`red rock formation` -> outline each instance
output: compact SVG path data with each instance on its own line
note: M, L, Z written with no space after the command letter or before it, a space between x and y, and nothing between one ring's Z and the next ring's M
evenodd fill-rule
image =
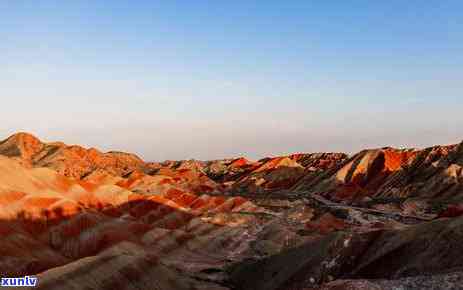
M262 164L252 171L236 181L233 185L233 190L239 192L258 193L270 190L284 189L288 188L298 180L302 175L304 168L299 164L293 160L287 157L278 157L276 158L271 158L261 163Z
M266 158L259 161L259 164L251 171L247 173L233 184L233 191L255 193L291 189L299 180L304 179L306 183L308 179L335 166L346 158L345 154L329 153L322 154L296 154L285 157Z
M65 278L66 274L85 266L87 259L95 259L103 262L107 256L113 256L121 260L116 264L110 263L99 272L101 279L120 279L118 272L111 272L112 267L124 267L132 264L130 257L122 259L129 251L138 258L152 256L157 258L145 265L146 269L156 266L159 258L166 260L184 258L187 267L190 258L192 265L217 263L217 258L207 258L207 253L212 250L226 258L227 252L237 242L242 242L236 233L242 231L255 217L248 215L240 215L240 211L252 212L260 209L242 197L231 198L203 195L199 196L174 189L169 190L163 195L147 195L135 194L116 185L93 184L67 178L49 169L26 169L15 161L4 157L0 158L0 275L6 277L36 274L45 271L39 275L42 287L57 289L58 285L52 287L48 284L52 277L58 277L63 285L71 282ZM167 267L165 271L178 282L174 283L176 289L198 289L209 284L188 278ZM172 282L157 279L149 283L163 283L164 287ZM211 289L222 289L217 285L210 284ZM77 285L86 285L87 281L81 280ZM128 180L136 179L135 175ZM130 187L130 183L123 186Z
M251 162L245 158L241 157L234 160L230 163L229 167L234 168L241 168L249 165L253 163Z
M32 135L27 133L18 133L0 142L0 154L10 157L15 157L24 161L25 164L30 164L32 160L32 157L43 149L44 145L41 141Z
M121 152L114 152L102 153L94 148L86 149L77 145L69 146L62 143L43 143L38 138L26 133L19 133L8 138L0 143L0 154L22 160L26 164L36 167L47 167L53 169L66 176L81 179L97 170L104 170L108 173L117 176L122 176L136 169L142 169L144 165L143 161L135 155Z
M326 170L331 168L337 165L348 158L347 154L341 153L313 153L311 154L299 153L288 156L293 160L294 160L306 168L321 169Z
M291 290L296 289L343 289L407 287L411 289L435 289L447 283L449 279L459 279L463 265L457 255L462 251L463 145L438 146L421 150L403 150L388 148L363 151L348 159L345 154L331 153L303 154L267 158L254 162L243 158L209 161L169 161L161 163L146 163L132 154L115 152L103 153L97 150L56 143L43 143L31 135L20 133L0 142L0 198L0 277L38 274L41 289L215 289ZM228 196L239 192L241 197Z
M334 216L330 213L326 213L322 215L322 216L315 220L311 221L306 224L306 228L308 229L317 231L322 234L326 234L337 230L342 230L346 228L346 223L345 221Z
M411 163L419 152L412 150L398 150L390 148L370 150L362 151L336 168L317 178L305 179L295 185L294 189L299 191L308 190L323 194L336 200L345 200L347 201L358 200L366 196L372 196L387 180L390 176Z

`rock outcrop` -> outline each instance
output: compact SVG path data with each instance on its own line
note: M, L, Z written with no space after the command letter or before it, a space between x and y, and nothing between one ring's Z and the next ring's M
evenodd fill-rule
M0 154L18 159L25 164L36 167L45 167L50 168L65 176L81 179L97 170L104 170L110 174L118 176L122 176L129 173L134 170L143 168L144 163L140 158L133 154L118 152L113 152L103 153L98 150L93 148L87 149L77 145L69 146L61 142L49 143L44 143L37 138L30 134L24 133L20 133L12 136L0 143Z
M304 179L294 186L294 190L306 190L328 196L333 199L338 200L357 200L367 196L371 196L375 194L380 187L384 184L391 175L401 170L412 162L418 153L416 150L400 150L389 148L384 149L366 150L355 155L329 170L318 178Z
M295 154L287 156L261 159L258 163L254 165L254 168L237 180L233 185L232 190L237 192L254 193L263 193L289 189L302 179L304 182L336 166L347 158L347 155L338 153L317 153L313 154Z

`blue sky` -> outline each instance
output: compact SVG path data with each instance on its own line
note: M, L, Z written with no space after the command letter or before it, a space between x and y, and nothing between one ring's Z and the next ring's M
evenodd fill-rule
M329 151L355 152L362 148L383 146L416 147L459 142L463 135L463 1L165 1L39 1L0 0L0 92L2 100L0 135L6 136L16 131L29 131L49 141L58 140L102 148L136 152L151 160L194 158L205 159L244 155L252 158L294 152Z

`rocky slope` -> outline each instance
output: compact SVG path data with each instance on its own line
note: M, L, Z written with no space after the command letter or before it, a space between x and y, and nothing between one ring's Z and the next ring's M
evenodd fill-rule
M49 168L66 177L98 183L118 184L124 187L147 193L168 190L173 184L177 187L194 191L207 192L217 191L220 186L210 179L195 162L147 163L134 154L121 152L111 152L103 153L93 148L87 149L77 145L67 145L61 142L45 143L34 136L26 133L18 133L0 142L0 154L17 160L26 167Z
M314 179L307 180L303 179L291 189L295 191L320 195L327 199L347 204L354 204L377 209L412 214L420 214L433 213L445 216L455 216L461 213L463 197L462 178L463 152L463 144L445 146L437 146L420 150L400 150L388 148L362 151L338 166Z
M27 133L18 133L0 142L0 154L17 159L29 166L50 168L65 176L81 179L97 170L104 170L109 173L117 176L121 176L130 172L136 169L142 169L144 162L140 158L133 154L118 152L113 152L103 153L93 148L88 149L75 145L70 146L60 142L48 143L44 143L34 136Z
M270 290L277 289L317 289L317 285L321 283L328 283L322 289L383 289L375 288L375 284L387 286L396 284L403 287L407 277L412 288L403 289L425 289L418 288L421 283L438 287L437 281L442 281L444 275L452 273L460 278L453 283L453 287L463 287L461 277L463 260L456 258L463 248L461 243L463 226L463 217L453 220L440 220L399 229L384 229L365 231L359 231L353 228L344 231L332 233L324 237L297 247L263 259L242 263L231 269L232 280L238 289ZM333 279L352 279L346 282L329 283ZM432 288L425 286L429 289L462 289L460 288ZM360 288L362 284L367 284L369 288ZM384 281L375 282L375 279Z
M41 289L106 289L124 282L119 289L135 289L149 284L154 289L222 289L217 283L208 283L193 277L205 269L223 266L225 262L240 257L250 241L241 237L241 233L253 230L260 222L252 213L265 211L242 197L229 198L220 196L194 195L178 191L160 195L139 195L116 185L96 184L69 179L49 169L26 169L15 161L4 157L0 157L0 276L5 277L39 274Z
M288 189L294 186L301 179L307 180L316 176L336 166L347 158L347 155L340 153L317 153L313 154L297 154L286 156L267 158L260 160L253 164L246 163L246 169L235 181L232 185L232 192L243 192L246 194L259 194L273 192Z
M306 190L328 196L332 199L339 200L358 200L364 197L375 195L378 190L388 179L392 175L402 170L414 161L418 151L414 150L400 150L389 148L384 149L366 150L354 155L352 158L345 160L336 167L322 175L318 178L309 180L305 179L295 185L294 190Z
M207 161L190 160L157 162L145 162L134 154L117 152L106 153L60 142L46 143L29 134L20 133L0 142L0 277L35 275L39 277L39 289L232 289L319 290L376 289L462 289L463 265L459 255L463 249L463 144L417 149L384 148L364 150L350 157L341 153L295 154L252 161L242 158Z

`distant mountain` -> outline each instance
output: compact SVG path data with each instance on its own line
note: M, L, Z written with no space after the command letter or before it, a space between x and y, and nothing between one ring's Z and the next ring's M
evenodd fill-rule
M48 143L44 143L34 136L26 133L18 133L8 138L0 143L0 154L10 157L18 158L26 164L36 167L47 167L56 170L57 172L66 176L80 179L96 170L101 169L105 170L109 173L120 176L129 173L134 170L142 168L144 163L139 157L133 154L118 152L113 152L103 153L98 150L93 148L87 149L77 145L70 146L60 142Z

